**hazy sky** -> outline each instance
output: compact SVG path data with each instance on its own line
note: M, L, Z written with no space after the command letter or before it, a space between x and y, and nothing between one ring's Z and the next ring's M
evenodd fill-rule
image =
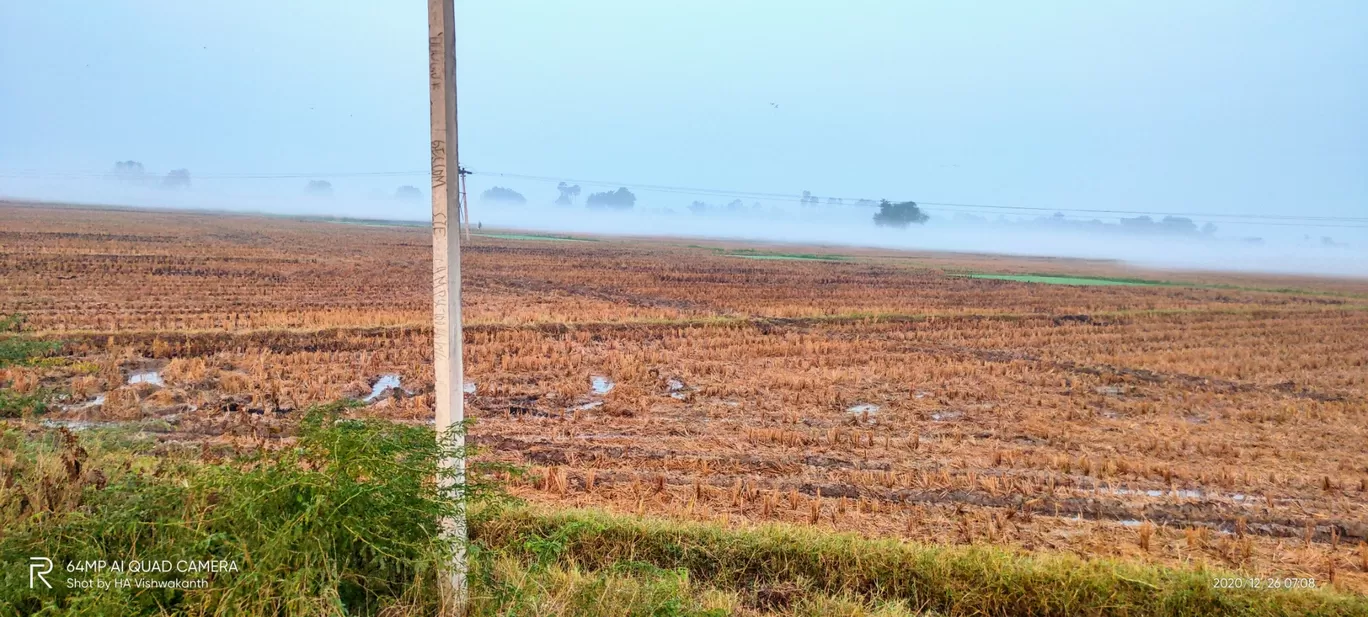
M743 190L1057 207L1346 216L1368 215L1368 1L978 2L550 2L457 2L462 164L483 171ZM184 166L196 177L241 173L406 171L427 169L426 15L424 2L261 0L214 2L48 0L0 3L0 194L13 170L105 172L118 160L134 158L156 173ZM331 178L338 194L376 193L424 178ZM421 203L376 205L376 215L423 216Z

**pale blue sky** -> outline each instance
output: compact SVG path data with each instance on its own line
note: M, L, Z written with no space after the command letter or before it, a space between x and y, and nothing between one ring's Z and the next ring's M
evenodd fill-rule
M457 2L463 164L477 170L742 190L1074 208L1345 216L1368 214L1368 1L941 2L535 2ZM154 172L183 166L198 174L423 170L427 167L426 15L424 2L257 0L216 2L46 0L0 4L0 194L11 170L107 171L115 160L138 159ZM422 178L335 178L339 195L384 191ZM427 205L376 205L376 215L422 216Z

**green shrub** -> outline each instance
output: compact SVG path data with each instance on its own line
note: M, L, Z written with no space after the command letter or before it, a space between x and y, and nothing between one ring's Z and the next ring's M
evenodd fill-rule
M544 566L599 571L634 563L687 574L691 581L741 593L775 595L774 590L784 590L785 602L800 603L808 599L855 598L873 602L900 603L914 611L967 616L1198 616L1221 615L1274 616L1313 615L1335 616L1368 615L1368 598L1323 590L1217 590L1212 581L1217 576L1233 574L1049 554L1031 555L993 547L940 547L780 525L738 531L714 525L610 515L592 511L543 512L530 509L512 509L475 517L473 540L480 546Z
M5 449L17 452L13 462L0 464L0 517L7 522L0 532L0 615L125 615L184 614L255 615L378 614L387 607L424 615L435 611L437 570L458 548L441 533L442 521L460 512L462 489L438 478L451 478L438 461L458 451L449 439L439 444L432 428L346 418L342 404L310 410L293 445L213 462L197 450L152 456L126 444L115 446L58 429L31 440L12 430L3 435ZM135 575L109 572L66 574L64 564L104 560L222 561L236 564L236 571L194 576L174 572ZM92 590L65 588L68 577L98 580L208 578L204 589L113 588ZM57 566L49 577L54 589L30 589L26 565L31 556L49 557ZM472 483L464 489L470 499L487 501L498 496L486 486Z
M18 315L0 318L0 368L15 365L26 365L43 356L54 351L60 347L60 343L42 340L37 340L20 334L23 321L22 317Z

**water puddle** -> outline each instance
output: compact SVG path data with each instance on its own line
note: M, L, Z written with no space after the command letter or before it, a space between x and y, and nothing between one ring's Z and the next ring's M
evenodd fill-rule
M103 405L106 400L106 395L102 393L91 399L78 404L62 405L61 408L65 410L74 411L86 410Z
M159 387L166 386L158 370L152 370L131 373L128 378L127 383L131 385L146 383Z
M849 407L845 410L851 421L857 424L873 425L877 423L876 416L881 408L877 405L868 403L858 403Z
M1140 527L1143 523L1142 521L1134 519L1123 519L1118 522L1122 525L1126 527Z
M50 420L44 419L41 424L47 428L65 428L71 431L76 432L96 428L101 428L118 426L124 424L123 422L111 421L93 421L71 420Z
M615 382L605 376L591 376L591 387L593 394L602 395L609 393L615 386Z
M686 384L681 380L674 378L667 379L667 391L669 396L677 400L685 400L689 398L690 390Z
M868 414L872 415L877 413L881 409L878 405L866 403L859 403L846 409L847 413L858 415Z
M952 421L960 419L964 416L963 412L950 410L945 410L932 413L931 416L931 420L939 422L948 421Z
M1146 490L1119 488L1114 488L1109 491L1117 495L1142 495L1150 497L1162 497L1171 495L1173 496L1187 498L1203 498L1202 491L1190 489L1163 490L1153 489Z
M598 408L605 404L601 401L593 401L577 405L571 407L569 411L584 411Z
M475 381L464 381L462 390L466 394L475 394L477 391L477 385Z
M393 389L400 389L401 383L400 375L394 374L385 374L380 377L372 387L371 394L363 399L364 402L369 403L376 400L388 390Z
M1154 498L1173 497L1189 499L1219 499L1223 497L1220 493L1211 493L1196 489L1175 489L1169 490L1151 489L1147 490L1120 488L1110 488L1109 492L1116 495L1141 495ZM1252 502L1259 496L1240 493L1234 493L1227 496L1231 500L1239 502Z

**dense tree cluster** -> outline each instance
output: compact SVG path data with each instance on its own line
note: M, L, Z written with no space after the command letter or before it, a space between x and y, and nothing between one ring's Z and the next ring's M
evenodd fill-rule
M163 185L165 188L176 189L189 188L191 183L189 170L185 169L177 169L169 172L163 180Z
M592 208L629 209L634 206L636 199L635 195L625 187L621 187L615 191L609 191L590 194L586 199L586 205Z
M333 188L330 182L323 180L312 180L307 183L305 189L306 193L316 196L325 197L333 195Z
M572 205L574 198L578 196L581 192L581 188L577 185L569 185L563 181L558 184L557 188L559 192L559 195L555 202L557 205Z
M873 218L875 224L882 227L890 227L905 228L912 224L922 224L929 220L929 216L922 212L916 203L911 201L892 203L885 199L880 202L878 211Z
M145 171L144 167L140 162L130 160L116 162L114 172L114 176L121 181L133 183L140 183L145 181Z
M495 202L525 204L527 200L523 195L514 190L503 187L496 186L484 191L481 195L481 200L487 202Z

